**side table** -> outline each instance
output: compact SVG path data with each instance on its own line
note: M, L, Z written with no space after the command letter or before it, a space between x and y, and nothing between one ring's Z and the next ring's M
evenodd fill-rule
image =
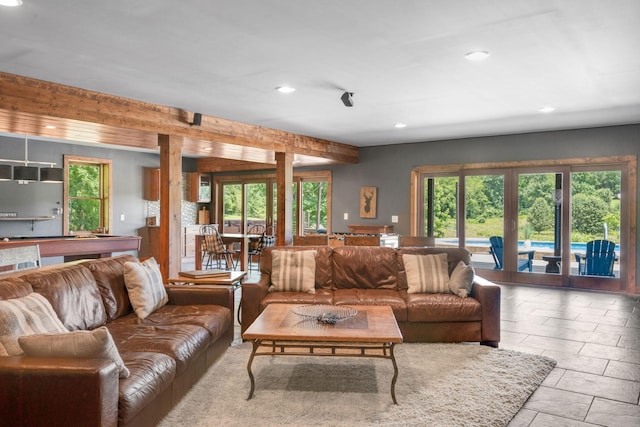
M561 260L561 256L549 255L547 256L543 256L542 259L547 262L547 264L545 268L545 272L548 273L560 273L560 268L559 264Z
M168 279L168 283L176 285L207 285L226 286L230 286L234 288L234 290L241 286L242 283L247 275L247 271L230 271L230 276L201 278L192 278L184 276L180 276ZM237 314L237 320L240 325L240 318L241 302L239 303Z

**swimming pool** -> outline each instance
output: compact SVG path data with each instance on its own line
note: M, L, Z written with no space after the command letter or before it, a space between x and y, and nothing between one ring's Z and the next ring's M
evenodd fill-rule
M553 252L554 248L554 242L550 241L531 241L531 249L537 249L544 252ZM475 238L466 239L466 246L483 246L490 247L489 239ZM439 238L435 240L437 245L439 243L445 245L458 246L458 238ZM582 242L571 242L571 252L586 252L586 243ZM522 247L524 246L524 241L520 240L517 244ZM616 243L616 252L619 253L620 249L619 245Z

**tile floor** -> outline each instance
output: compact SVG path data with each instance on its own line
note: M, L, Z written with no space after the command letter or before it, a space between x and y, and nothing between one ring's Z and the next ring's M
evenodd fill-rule
M557 366L511 422L508 427L585 426L618 426L625 427L640 426L640 296L630 296L606 293L528 286L502 285L501 310L502 327L500 348L545 355L557 360ZM241 343L240 328L237 323L234 344ZM236 292L236 310L242 293L240 287ZM260 276L254 272L248 279L256 282Z
M557 366L511 422L509 427L576 426L640 426L640 297L594 292L511 285L502 285L501 309L502 328L500 348L545 355L557 360Z

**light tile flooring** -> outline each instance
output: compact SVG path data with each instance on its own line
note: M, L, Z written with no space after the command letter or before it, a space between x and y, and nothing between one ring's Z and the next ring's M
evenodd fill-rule
M616 426L625 427L640 426L640 297L607 293L516 285L501 285L501 348L549 356L557 361L556 367L510 423L508 427L585 426ZM240 328L236 320L234 345L241 343ZM248 280L255 283L259 278L259 273L253 272ZM236 290L236 311L241 297L241 288Z
M585 291L509 285L502 285L501 309L502 328L500 348L550 356L557 361L557 365L512 421L509 427L576 426L640 426L640 297Z

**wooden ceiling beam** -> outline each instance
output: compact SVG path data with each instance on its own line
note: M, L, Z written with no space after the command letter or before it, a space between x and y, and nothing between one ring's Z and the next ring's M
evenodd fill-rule
M354 146L210 116L202 115L201 126L191 126L193 113L179 109L44 81L0 72L0 110L4 110L0 122L0 130L9 132L8 123L26 117L51 117L65 120L72 134L74 125L84 132L93 131L95 142L118 145L134 146L148 149L150 142L156 139L158 134L175 135L185 138L184 154L211 156L208 150L217 150L216 156L264 162L265 158L274 158L275 151L328 159L330 163L358 163L358 148ZM112 129L125 129L135 132L134 143L101 136L104 129L111 130L110 134L117 134ZM239 147L247 147L257 150L246 158L242 157L241 150L225 149L224 144ZM45 131L33 126L29 134L36 136L47 136ZM146 133L150 134L148 139L140 136Z

